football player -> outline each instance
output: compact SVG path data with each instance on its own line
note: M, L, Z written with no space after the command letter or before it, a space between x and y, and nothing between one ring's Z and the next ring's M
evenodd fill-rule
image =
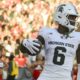
M54 19L55 22L58 27L57 29L51 29L47 27L42 28L39 32L37 39L33 40L28 39L24 39L21 44L20 50L24 53L27 53L33 56L33 55L37 55L39 54L42 47L43 46L44 46L45 52L45 63L44 68L41 74L38 79L39 80L72 80L71 74L73 65L74 59L76 55L77 52L77 57L79 72L78 70L79 75L78 78L80 75L80 48L79 43L80 45L80 33L75 31L75 29L77 25L78 12L77 11L75 7L72 3L68 3L66 4L61 4L56 8L53 19ZM77 79L80 80L80 78Z

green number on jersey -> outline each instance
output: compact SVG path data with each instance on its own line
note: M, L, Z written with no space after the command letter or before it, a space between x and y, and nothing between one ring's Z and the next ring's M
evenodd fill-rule
M66 51L65 47L58 47L60 46L56 47L54 52L53 63L59 65L63 65L65 60L65 55L63 53L67 52Z

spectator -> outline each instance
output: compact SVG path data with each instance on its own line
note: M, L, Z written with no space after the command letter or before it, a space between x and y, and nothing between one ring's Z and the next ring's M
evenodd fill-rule
M36 61L31 65L34 65L33 74L33 80L37 80L39 76L43 69L45 58L41 55L37 55L36 57Z
M1 61L2 55L0 53L0 80L3 80L3 70L4 64L2 60Z
M22 54L19 50L19 56L15 58L17 64L19 68L19 71L18 80L23 80L21 79L26 80L27 79L26 74L25 70L26 71L27 64L28 66L28 61L27 57L24 56L23 53Z
M15 76L18 74L18 70L17 66L14 61L14 55L12 53L9 58L9 61L8 72L7 80L15 80ZM17 67L17 71L16 69Z

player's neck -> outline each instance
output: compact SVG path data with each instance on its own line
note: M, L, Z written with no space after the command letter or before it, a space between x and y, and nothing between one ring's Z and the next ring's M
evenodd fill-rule
M57 30L58 30L59 33L65 35L69 34L69 32L68 28L64 27L60 25Z

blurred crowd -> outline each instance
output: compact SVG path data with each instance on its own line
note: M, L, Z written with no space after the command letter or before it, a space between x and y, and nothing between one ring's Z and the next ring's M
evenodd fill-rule
M42 70L43 70L45 58L44 57L45 54L43 50L42 50L40 54L36 56L30 56L26 54L26 55L22 53L18 48L17 50L18 52L17 53L19 54L15 55L13 54L15 53L10 53L9 55L9 53L6 55L3 54L7 52L6 51L2 45L1 51L2 55L0 55L0 80L37 80L37 79L39 76Z
M45 28L45 26L54 27L55 29L55 25L52 19L53 18L52 16L54 12L54 10L59 3L62 3L70 1L71 2L77 7L79 14L80 12L80 0L65 0L67 1L63 0L0 0L0 62L3 62L5 63L5 70L7 70L9 59L10 54L13 53L16 57L16 61L19 61L17 57L19 57L20 50L19 52L18 46L20 42L23 38L36 38L37 34L39 29L44 26ZM77 66L75 62L73 69L74 70L73 73L74 73L73 80L76 80L77 70ZM2 72L1 70L3 69L0 69L0 72ZM33 62L32 60L31 63ZM2 63L0 64L3 65ZM5 72L4 73L6 76ZM29 62L30 64L30 61Z

